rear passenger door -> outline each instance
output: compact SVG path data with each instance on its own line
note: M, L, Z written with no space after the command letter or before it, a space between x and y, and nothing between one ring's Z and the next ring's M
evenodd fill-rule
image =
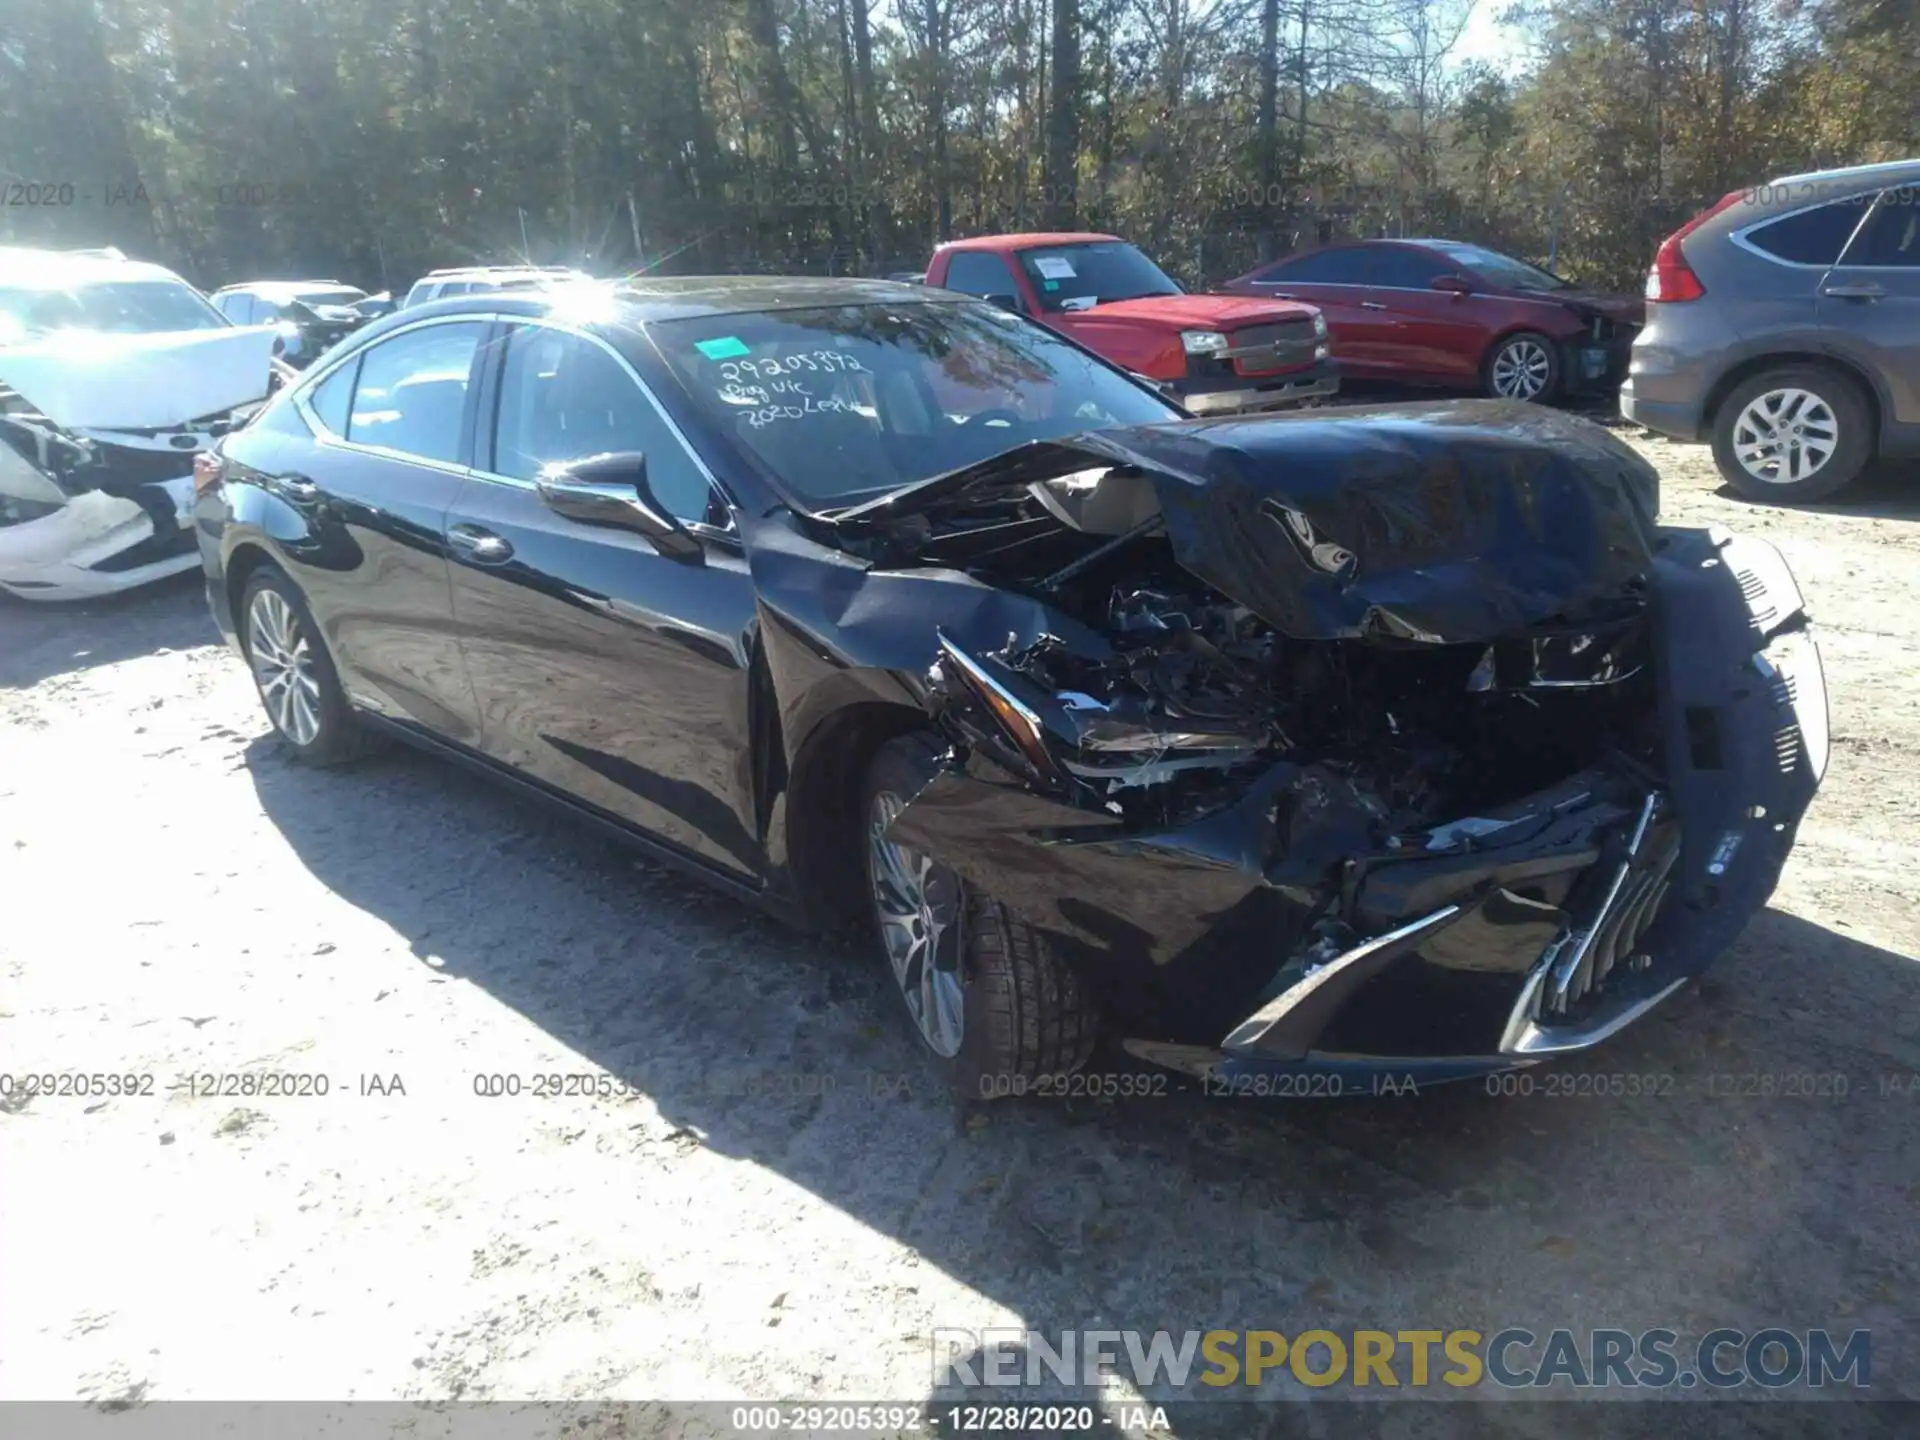
M1477 386L1480 359L1491 337L1484 322L1486 298L1432 289L1435 278L1458 273L1452 266L1423 250L1393 245L1367 246L1369 299L1383 304L1392 328L1382 336L1397 372L1407 378Z
M1880 378L1894 413L1888 419L1903 425L1920 425L1920 186L1884 191L1851 239L1841 259L1822 279L1818 307L1819 321L1835 349Z
M751 779L748 691L757 601L728 507L708 473L629 362L598 336L542 322L503 322L490 346L489 396L475 469L446 520L454 557L454 609L481 713L482 748L495 760L738 878L757 878L762 866ZM533 482L543 465L633 450L646 455L648 483L660 505L687 524L702 545L690 558L664 555L637 532L570 519L547 508Z
M1739 250L1768 263L1763 267L1743 266L1731 277L1725 293L1737 302L1737 324L1746 337L1797 340L1796 332L1813 332L1819 324L1824 277L1833 268L1874 201L1875 190L1805 206L1745 227L1734 234L1731 242ZM1709 273L1704 280L1711 295L1719 284L1719 278Z
M299 517L305 534L280 544L343 671L343 683L359 704L465 743L474 738L474 706L453 628L449 573L443 532L446 512L467 471L473 371L487 323L475 318L420 321L352 354L298 393L295 403L319 442L302 450L300 470L273 477L271 484Z

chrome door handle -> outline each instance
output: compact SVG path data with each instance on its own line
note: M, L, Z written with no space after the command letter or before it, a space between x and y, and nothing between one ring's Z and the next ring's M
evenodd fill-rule
M277 476L277 486L287 498L297 503L313 503L321 498L321 489L317 484L305 476L294 474Z
M514 547L504 538L471 525L457 525L447 530L447 538L450 545L464 556L477 564L496 564L504 562L512 556Z
M1825 296L1836 298L1871 300L1883 297L1886 292L1880 285L1870 282L1844 283L1826 286L1822 291Z
M1389 309L1387 305L1376 302L1363 302L1361 304L1361 308L1369 310L1380 311L1385 311Z

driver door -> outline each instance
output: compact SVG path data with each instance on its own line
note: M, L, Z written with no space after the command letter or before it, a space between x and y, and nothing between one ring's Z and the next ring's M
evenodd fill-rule
M756 598L728 508L706 470L629 363L599 337L540 321L502 323L490 343L487 371L474 469L446 516L455 621L480 712L480 747L495 761L736 877L755 879L763 869L748 766L748 691ZM547 508L533 485L541 466L616 451L641 451L655 497L701 540L700 552L688 560L663 555L638 533L566 518Z

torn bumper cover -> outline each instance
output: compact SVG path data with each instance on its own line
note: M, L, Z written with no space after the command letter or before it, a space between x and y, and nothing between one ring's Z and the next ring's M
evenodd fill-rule
M271 331L222 330L177 337L112 336L0 351L0 589L30 600L78 600L114 593L198 567L191 520L193 458L253 412L267 391Z
M1655 528L1652 472L1598 427L1496 407L1439 407L1089 436L970 479L949 477L880 521L932 554L974 550L980 568L1102 633L1056 642L1036 616L1029 638L942 634L927 703L954 746L949 765L894 821L889 835L949 866L1030 923L1100 990L1136 1055L1195 1073L1389 1069L1436 1080L1517 1065L1603 1041L1704 969L1767 900L1828 759L1825 681L1797 586L1771 545L1714 531ZM1043 575L1005 538L1043 513L1082 538L1077 556Z

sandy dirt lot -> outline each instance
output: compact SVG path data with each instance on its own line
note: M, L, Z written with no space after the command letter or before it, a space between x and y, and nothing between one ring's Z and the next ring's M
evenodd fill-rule
M403 752L330 774L290 765L272 741L243 667L218 645L194 579L79 609L0 605L0 1071L155 1076L153 1094L0 1102L0 1398L179 1399L925 1397L933 1332L941 1327L1324 1328L1871 1328L1875 1393L1920 1398L1920 962L1920 473L1889 471L1818 510L1757 509L1721 494L1705 451L1637 440L1664 471L1668 519L1758 531L1785 551L1815 610L1833 696L1834 760L1776 898L1708 980L1561 1074L1651 1077L1656 1094L1491 1096L1479 1083L1381 1102L1224 1103L1177 1086L1166 1099L957 1108L928 1082L880 968L850 944L796 936L437 761ZM193 1095L179 1080L265 1072L326 1077L327 1095ZM589 1077L586 1095L535 1098L537 1074ZM1517 1412L1473 1434L1566 1431ZM517 1077L519 1097L480 1095L490 1077ZM1429 1433L1425 1408L1386 1433ZM1282 1373L1261 1394L1307 1394Z

